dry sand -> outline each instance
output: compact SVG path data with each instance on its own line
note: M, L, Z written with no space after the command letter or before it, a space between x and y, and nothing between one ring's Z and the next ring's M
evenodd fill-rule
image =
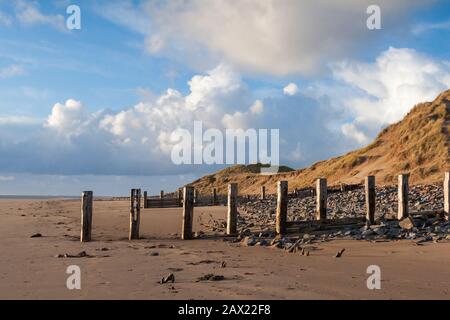
M409 241L373 243L362 241L335 241L317 245L308 257L268 247L244 247L226 242L219 236L211 238L187 241L178 240L175 234L181 231L181 209L146 209L141 212L141 240L131 242L127 240L129 218L127 201L94 201L93 243L79 244L80 214L80 201L71 200L0 200L0 299L417 299L450 299L450 242L432 243L420 247ZM66 285L66 268L70 265L78 265L81 269L82 290L67 290ZM368 290L366 284L367 277L366 270L369 265L377 265L381 267L382 290ZM222 207L195 208L195 231L199 230L197 216L225 217L226 208ZM197 282L197 278L210 273L225 276L225 280L214 282ZM93 258L56 258L58 254L75 254L85 250ZM159 284L160 278L174 272L176 279L174 284ZM347 248L342 258L334 258L335 252L343 248ZM30 238L34 233L41 233L44 237ZM221 268L221 261L226 261L226 268ZM151 256L155 251L160 255ZM110 250L101 251L102 247Z

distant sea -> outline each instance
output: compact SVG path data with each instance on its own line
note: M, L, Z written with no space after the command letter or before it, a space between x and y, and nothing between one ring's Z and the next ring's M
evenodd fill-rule
M81 197L79 196L51 196L31 195L0 195L0 199L39 199L37 200L44 199L76 199Z

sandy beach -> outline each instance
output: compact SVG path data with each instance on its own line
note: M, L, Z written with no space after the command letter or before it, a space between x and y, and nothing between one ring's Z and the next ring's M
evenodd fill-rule
M94 201L92 243L79 243L80 225L80 200L0 200L0 299L449 299L450 277L450 242L429 243L419 246L408 240L384 242L355 241L339 240L312 245L308 256L268 247L245 247L237 243L226 242L221 235L207 234L207 238L185 241L177 239L181 229L181 209L141 209L141 240L128 241L129 201ZM198 216L226 219L226 207L195 207L194 231L200 231ZM67 290L66 285L66 270L71 264L81 267L81 290ZM366 283L369 276L366 272L368 265L378 265L381 269L381 290L368 290ZM208 274L225 276L223 281L199 281L199 278ZM175 283L160 284L159 280L172 272L175 276ZM90 257L72 258L57 257L64 254L75 255L84 250ZM335 258L335 253L343 248L347 249L341 258ZM43 237L30 238L39 232Z

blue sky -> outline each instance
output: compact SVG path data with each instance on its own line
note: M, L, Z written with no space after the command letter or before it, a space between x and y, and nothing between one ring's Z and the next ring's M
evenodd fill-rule
M170 133L180 127L190 128L194 120L202 120L208 127L223 130L231 127L280 129L281 162L296 168L345 152L368 143L381 128L399 120L416 103L430 100L450 86L450 2L418 0L377 1L381 9L382 30L369 30L366 26L368 1L325 1L318 4L295 1L200 1L60 1L0 0L0 194L76 194L87 188L103 195L126 194L129 188L136 185L150 189L173 189L205 173L214 171L218 166L173 165L170 161ZM81 8L81 30L68 30L65 25L67 17L66 9L72 3Z

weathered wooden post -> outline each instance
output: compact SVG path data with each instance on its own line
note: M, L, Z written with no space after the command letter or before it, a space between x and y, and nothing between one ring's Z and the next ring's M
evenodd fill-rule
M326 220L327 218L327 179L322 178L318 179L317 178L316 187L316 220Z
M143 206L144 208L148 208L148 204L147 201L148 197L148 193L149 192L145 191L144 192L143 203L144 201Z
M86 242L91 241L92 220L93 202L93 191L83 191L81 197L81 231L80 242Z
M212 203L213 205L217 205L217 192L216 188L213 188L212 191Z
M401 220L409 216L408 199L409 185L408 187L409 179L409 174L402 174L398 176L398 217L397 215L398 220Z
M237 232L237 203L238 187L237 183L232 183L228 185L228 202L227 223L227 235L235 235Z
M189 187L184 187L183 196L184 199L183 204L182 225L182 229L181 238L183 240L191 239L192 237L193 215L193 208L194 210L193 201L193 197L194 189L195 188L187 186Z
M373 176L367 176L365 179L365 188L366 210L366 218L367 222L371 225L375 223L375 199L376 195L375 182L375 177Z
M445 215L447 220L450 220L450 172L445 172L444 183L444 209Z
M276 232L279 234L285 234L286 232L287 213L288 201L288 181L278 181L277 186L277 200L276 223Z
M265 200L265 186L262 186L261 189L261 198L259 199L264 200Z
M160 199L162 200L164 197L164 192L162 189L160 192Z
M139 239L139 235L140 215L140 208L141 190L139 189L131 189L130 200L130 221L129 236L129 240L132 240Z

